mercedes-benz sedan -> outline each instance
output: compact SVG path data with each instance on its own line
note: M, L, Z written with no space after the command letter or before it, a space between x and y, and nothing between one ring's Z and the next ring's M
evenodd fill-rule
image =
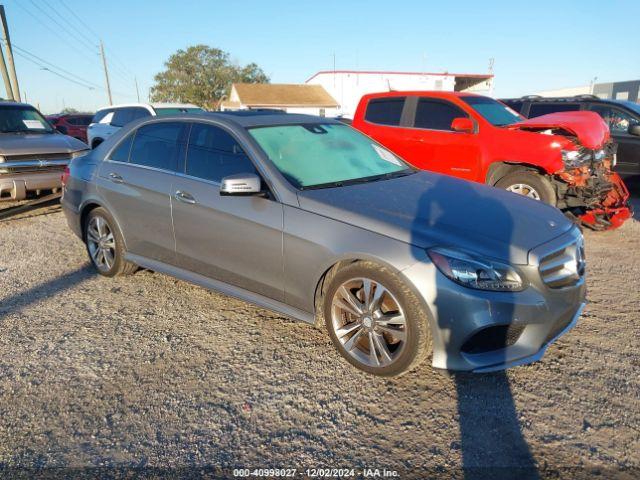
M196 114L138 120L122 129L88 155L73 161L65 177L63 204L70 228L84 241L95 268L104 276L131 274L140 266L213 289L325 328L340 354L358 368L380 376L400 376L430 356L434 367L452 370L489 371L538 360L550 343L572 327L578 319L585 298L583 242L581 232L556 209L524 197L482 185L414 169L376 142L339 121L319 117L259 112Z

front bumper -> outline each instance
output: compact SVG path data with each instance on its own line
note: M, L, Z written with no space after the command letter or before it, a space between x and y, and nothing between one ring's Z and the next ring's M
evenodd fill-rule
M401 272L421 295L430 318L433 350L432 367L445 370L481 372L500 370L536 361L542 357L550 344L572 328L576 323L585 304L586 286L583 275L575 284L560 288L552 288L544 283L537 264L518 266L531 285L522 292L492 292L469 289L454 283L437 270L429 261L425 260ZM561 245L579 238L576 229L531 252L530 257L538 252L547 252Z
M633 211L631 206L628 202L630 194L626 186L618 174L611 172L608 179L612 187L605 196L600 207L589 210L582 215L578 217L582 224L594 230L610 230L618 228L627 220L633 216Z
M5 175L0 175L0 201L9 201L22 200L26 198L29 192L36 192L42 190L51 190L61 188L61 176L63 172L58 170L42 172L17 173Z

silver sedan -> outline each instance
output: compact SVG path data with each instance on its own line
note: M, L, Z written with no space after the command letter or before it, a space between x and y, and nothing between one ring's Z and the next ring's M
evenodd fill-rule
M89 257L101 275L132 274L141 266L222 292L326 329L336 348L347 361L364 371L383 376L400 376L428 357L436 369L490 371L539 360L549 344L576 324L585 299L583 239L577 228L554 208L511 193L433 173L416 171L376 142L340 122L318 117L259 112L205 114L145 119L130 124L86 156L73 161L65 177L63 204L70 228L86 243Z

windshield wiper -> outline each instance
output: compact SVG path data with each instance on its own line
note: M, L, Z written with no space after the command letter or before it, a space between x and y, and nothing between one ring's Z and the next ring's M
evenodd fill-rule
M406 176L416 173L416 170L410 169L400 171L387 173L373 176L339 181L309 186L300 187L301 190L308 190L340 187L384 180Z

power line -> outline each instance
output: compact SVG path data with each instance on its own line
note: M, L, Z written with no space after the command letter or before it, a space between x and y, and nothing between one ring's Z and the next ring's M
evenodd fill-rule
M36 61L23 54L20 52L16 52L16 56L17 55L30 62L38 66L43 70L47 71L55 75L73 83L81 86L86 88L90 90L95 90L95 87L90 86L83 83L67 76L52 70L49 68L42 65Z
M95 53L94 47L87 46L84 40L71 31L65 26L58 21L52 16L45 11L42 7L33 1L35 0L30 0L31 4L39 11L47 17L52 21L60 28L67 33L76 40L79 44L83 46L93 53Z
M117 69L121 71L125 76L130 75L131 77L135 77L135 75L115 53L109 48L105 46L105 50L109 53L110 58L116 62L111 64ZM101 36L94 31L77 13L66 4L64 0L58 0L58 3L64 7L78 22L92 34L95 36L96 40L100 40ZM67 20L69 24L70 22Z
M60 13L49 3L45 0L41 0L43 4L44 4L52 11L63 21L72 28L74 32L75 32L85 40L91 45L94 44L93 40L84 34L81 30L77 28L66 18Z
M56 37L68 44L69 46L85 58L90 58L85 52L78 49L74 44L70 42L65 38L60 36L58 32L51 27L40 19L39 17L34 14L18 1L14 0L14 4L16 5L33 18L37 21L47 29L56 35ZM90 60L92 61L96 61L96 57Z

